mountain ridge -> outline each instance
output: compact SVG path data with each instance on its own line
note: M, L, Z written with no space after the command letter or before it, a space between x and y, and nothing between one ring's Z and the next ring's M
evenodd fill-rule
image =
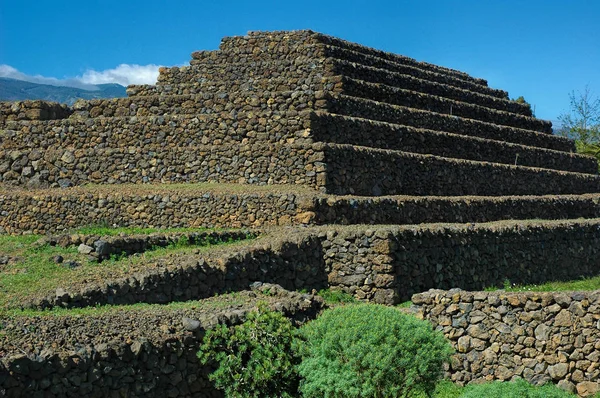
M126 87L115 83L103 84L94 85L99 89L93 90L63 86L56 86L36 83L10 78L0 77L0 101L40 100L52 101L71 105L78 99L94 99L105 98L126 97Z

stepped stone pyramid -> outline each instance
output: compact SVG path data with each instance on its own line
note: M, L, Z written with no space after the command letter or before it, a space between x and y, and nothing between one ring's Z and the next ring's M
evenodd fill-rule
M223 38L219 50L193 52L189 67L162 68L156 85L129 86L127 98L81 101L70 107L37 101L2 105L0 153L0 226L5 233L50 232L95 223L128 226L178 227L183 226L263 227L267 226L363 224L422 224L413 238L427 247L426 236L418 235L433 223L458 223L456 240L435 243L450 248L470 233L469 224L505 220L514 235L501 235L490 227L481 233L484 241L513 244L525 230L530 242L541 242L541 259L560 248L551 242L574 238L578 249L597 251L596 217L600 216L600 179L596 159L574 153L574 142L551 134L551 123L533 117L529 106L510 100L506 91L490 88L484 80L453 70L370 48L314 32L305 30L284 32L250 32L247 36ZM588 263L572 274L597 274L598 264ZM400 297L436 284L432 281L408 288ZM389 248L390 262L402 262L402 255ZM406 246L391 238L394 248ZM475 278L471 287L485 283ZM495 271L494 280L503 278Z

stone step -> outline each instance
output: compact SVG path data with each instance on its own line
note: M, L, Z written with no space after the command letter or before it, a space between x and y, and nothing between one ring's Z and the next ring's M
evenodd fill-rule
M552 135L514 127L498 125L482 121L406 107L379 102L373 100L340 94L341 95L328 95L326 101L328 111L333 113L410 126L465 135L476 136L518 143L525 143L533 147L532 143L525 142L519 136L528 136L525 140L529 141L534 136L540 137L534 141L541 142L543 147L558 149L568 141L563 138ZM559 147L554 147L560 141Z
M51 121L37 121L9 122L7 129L0 130L0 149L13 151L69 148L73 150L97 148L140 147L159 145L166 147L209 145L237 145L258 142L312 143L312 139L307 132L309 121L307 112L299 112L295 116L268 110L267 111L233 112L162 116L129 116L117 117L73 118Z
M308 54L314 55L314 51L307 50L307 46L322 44L338 47L385 59L437 73L450 75L459 79L482 85L488 85L484 79L474 78L463 72L423 62L420 62L408 57L378 50L308 30L294 31L250 32L245 36L226 37L222 39L219 49L230 56L252 55L257 58L272 54L280 58L288 57L292 58L299 53L303 55ZM192 57L197 59L198 53L193 53Z
M549 220L591 218L600 218L600 194L583 194L579 195L515 196L456 196L452 197L430 196L383 196L374 198L361 196L317 196L312 210L316 215L314 222L320 224L413 224L436 223L477 223L506 220Z
M22 189L11 186L0 186L0 233L16 234L30 231L38 235L70 230L94 224L106 223L122 227L167 228L191 227L195 228L258 227L316 224L412 224L435 223L478 223L491 221L541 219L550 220L600 217L600 194L529 196L459 196L451 197L429 196L385 196L377 197L324 195L298 185L271 185L267 186L247 185L206 183L184 184L92 185L67 188Z
M454 159L437 156L340 144L324 144L324 160L326 172L324 185L326 193L344 195L349 194L370 196L393 195L409 195L460 196L468 195L483 196L534 195L600 193L600 176L595 175L521 166L515 166L493 163Z
M353 43L336 37L320 34L318 34L320 42L330 45L354 51L392 61L397 63L414 66L421 69L448 75L463 80L486 86L487 86L487 80L473 77L464 72L449 68L415 60L415 59L405 56L368 47L357 43Z
M249 81L263 79L260 88L271 86L276 82L284 88L277 89L269 88L268 91L287 91L301 86L314 87L322 87L317 90L327 89L322 84L322 78L334 76L330 66L326 71L325 66L328 62L325 58L315 59L305 59L282 60L274 59L254 61L248 60L241 62L229 62L225 56L205 63L181 67L161 68L157 83L158 86L176 86L182 84L198 84L228 87L232 83L243 86ZM129 88L128 95L135 95L137 90Z
M303 110L320 108L324 107L324 100L318 101L313 90L275 91L220 91L215 89L201 93L180 95L137 95L133 97L109 99L99 99L84 101L78 101L74 106L76 116L93 118L101 116L107 117L144 116L191 115L221 113L221 112L276 111L281 114L292 116Z
M255 92L258 96L264 92L311 91L326 91L341 92L341 76L336 76L324 78L320 75L304 78L292 79L288 77L267 77L258 75L245 76L234 73L229 75L227 71L208 74L193 70L181 70L177 73L173 72L172 80L182 82L170 84L159 82L155 85L136 85L128 86L127 91L128 96L132 98L159 95L185 95L214 93L246 92Z
M311 145L295 145L276 143L255 142L245 144L186 146L147 145L142 148L136 147L75 149L65 148L43 151L39 150L25 151L0 150L0 183L13 186L38 187L66 187L91 183L99 184L151 183L215 182L265 185L270 184L296 184L317 187L324 177L320 166L324 153Z
M345 77L341 80L344 94L392 104L474 119L500 125L504 125L551 134L552 130L552 123L535 118L455 100L381 84L377 84L351 78Z
M443 157L536 167L593 174L598 173L598 165L595 158L568 152L536 147L536 138L546 139L547 135L531 134L531 146L510 143L484 137L474 137L412 127L322 112L312 113L310 127L311 137L317 141L347 144L417 153L438 155ZM571 140L564 144L572 144Z
M468 103L526 116L531 116L531 111L529 107L517 102L490 96L444 84L421 79L409 75L401 74L382 69L362 65L342 60L334 60L335 68L336 73L348 77L372 83L383 84L390 86L442 97Z
M11 186L0 186L0 233L17 234L28 231L38 234L44 234L70 230L96 224L106 224L122 227L163 228L216 228L265 227L269 226L314 223L313 203L316 192L298 185L271 185L267 186L205 183L195 184L148 184L92 185L67 188L22 189Z
M371 55L345 48L329 45L325 45L325 54L330 57L373 67L416 77L424 80L433 81L495 97L503 99L508 99L508 94L505 90L494 89L482 84L468 80L461 79L449 74L436 72L413 65L385 59L375 55Z
M145 85L129 86L127 92L130 97L138 97L160 95L184 95L220 92L254 91L258 93L265 91L279 91L306 90L342 92L346 94L375 100L461 116L502 124L550 133L552 132L551 123L530 117L464 102L381 84L376 84L348 77L332 76L325 78L320 74L300 78L280 77L267 77L257 71L240 72L237 68L227 65L222 68L176 68L168 74L168 81L182 83L161 83L160 78L157 85Z

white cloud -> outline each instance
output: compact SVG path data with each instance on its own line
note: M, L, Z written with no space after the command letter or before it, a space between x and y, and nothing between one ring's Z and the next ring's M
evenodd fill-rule
M158 76L159 65L135 65L123 64L119 65L115 68L102 71L98 71L91 69L86 71L83 75L70 78L60 79L38 75L30 75L20 72L15 68L5 64L0 64L0 77L4 77L36 83L49 85L73 87L91 90L97 89L96 84L115 83L125 86L132 84L155 84Z
M80 81L86 84L93 84L116 83L126 86L132 84L155 84L159 74L158 70L160 66L152 64L148 65L138 65L120 64L115 68L102 71L89 70L84 73L81 77L77 77Z

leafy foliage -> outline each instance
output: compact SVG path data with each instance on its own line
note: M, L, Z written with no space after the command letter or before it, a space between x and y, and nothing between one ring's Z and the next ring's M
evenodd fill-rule
M574 395L564 391L552 384L547 384L543 386L534 386L521 379L511 382L495 382L476 385L468 385L464 390L460 398L481 398L479 397L494 398L517 397L524 398L567 398L574 397Z
M338 304L353 303L357 301L352 295L341 290L323 289L318 292L318 293L325 301L328 304Z
M594 96L589 87L587 85L582 92L575 93L574 91L569 94L570 102L570 112L560 115L558 119L562 124L562 128L557 132L561 135L576 140L578 145L578 150L585 150L588 145L600 143L600 98Z
M326 311L320 317L301 328L301 335L304 341L300 351L303 359L299 367L299 372L302 378L300 389L305 397L412 397L422 393L431 394L434 390L436 381L442 376L442 364L449 360L452 350L450 345L441 334L433 331L429 323L401 313L396 309L378 305L360 304L337 307Z
M295 331L290 321L278 312L274 312L261 305L257 311L249 314L247 320L242 324L229 328L223 325L207 332L197 355L204 364L217 363L217 368L209 377L218 389L223 389L228 397L291 397L297 395L298 378L296 367L300 360L292 349Z
M519 96L518 98L514 99L515 102L529 106L530 110L531 109L531 105L528 101L527 102L523 96ZM532 110L532 114L535 118L535 115Z

